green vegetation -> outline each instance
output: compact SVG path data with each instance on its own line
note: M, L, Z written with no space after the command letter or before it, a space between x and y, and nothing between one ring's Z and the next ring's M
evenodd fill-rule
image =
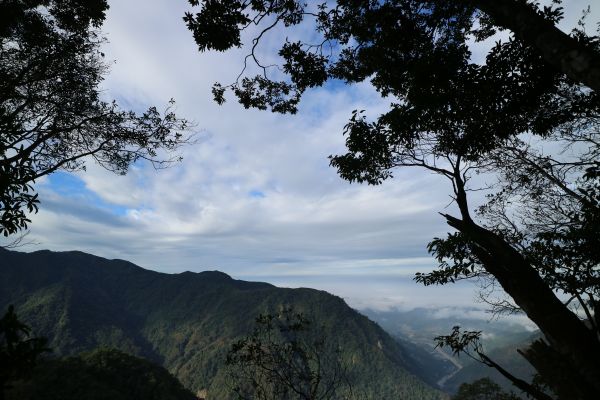
M48 360L42 363L34 370L31 379L17 384L7 395L7 400L167 400L196 400L194 394L183 387L179 381L163 368L145 360L114 350L97 350L90 353L84 353L78 356L57 360Z
M15 381L21 380L29 378L36 364L40 355L48 351L45 338L31 337L31 331L29 327L20 321L14 311L14 307L10 305L7 312L0 320L0 399L4 399L5 390L9 389Z
M294 312L292 308L286 307L276 314L260 315L256 320L256 325L251 335L234 343L227 356L228 375L233 389L239 400L278 400L282 399L297 400L349 400L357 398L352 393L351 378L348 373L349 360L342 360L341 344L333 343L321 333L319 328L302 314Z
M501 387L488 378L483 378L471 383L465 383L461 385L456 395L452 397L452 400L518 400L519 398L513 394L502 391Z
M468 328L485 332L485 338L482 342L485 352L494 360L520 378L529 381L533 374L533 369L517 351L518 348L525 348L535 339L539 338L539 334L535 334L510 319L491 320L473 317L469 314L477 309L457 309L444 316L436 309L417 308L409 311L394 310L382 311L365 310L360 311L377 323L385 330L402 343L405 348L411 352L416 365L422 365L422 369L427 371L426 381L450 393L456 393L460 384L473 381L485 377L489 377L505 389L514 390L513 385L496 370L473 360L467 356L453 357L452 352L445 348L436 347L433 338L446 331L457 324Z
M220 272L165 274L145 270L125 261L104 259L79 252L56 253L44 251L27 254L0 249L0 307L12 301L19 313L35 332L48 338L56 356L69 356L100 347L112 347L157 363L166 368L194 393L207 389L209 398L231 399L225 366L226 355L232 344L252 333L257 315L277 313L282 306L292 306L296 311L309 315L322 329L323 335L341 345L341 358L350 361L348 372L352 378L354 387L368 398L436 399L444 396L409 372L410 358L405 349L375 324L346 305L343 300L325 292L309 289L283 289L264 283L237 281Z
M513 372L509 371L503 366L484 352L481 340L481 331L461 331L460 326L454 326L450 335L445 335L439 336L434 339L437 343L437 346L442 347L446 346L451 349L454 355L464 355L489 367L496 369L501 375L507 379L517 388L528 396L542 400L553 400L539 384L536 380L532 383L515 376Z
M518 353L517 349L527 348L533 341L539 338L539 334L531 334L528 339L522 340L509 344L504 345L498 348L486 351L487 355L517 378L530 382L535 372L532 366ZM513 384L495 369L481 363L471 360L463 355L459 358L465 363L463 368L446 381L444 388L452 393L456 392L461 384L465 382L472 382L484 378L488 378L505 390L515 390Z

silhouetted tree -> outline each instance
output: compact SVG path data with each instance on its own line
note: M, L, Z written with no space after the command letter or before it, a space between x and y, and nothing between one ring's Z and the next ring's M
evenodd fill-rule
M8 391L7 400L149 400L197 400L193 393L183 387L181 383L164 368L147 360L127 354L115 349L104 348L65 358L44 360L35 369L30 379L25 382L16 383L14 388Z
M600 275L598 251L600 209L598 199L600 183L597 178L597 155L600 150L595 139L596 133L587 127L570 133L560 132L549 144L560 150L554 155L545 155L523 143L504 146L492 155L490 166L500 173L496 192L488 196L488 202L478 210L484 219L482 228L495 234L495 243L503 242L512 249L512 256L505 259L503 263L515 262L517 252L522 264L532 268L537 274L538 286L522 288L523 297L498 302L489 298L490 292L482 294L482 298L493 306L494 312L519 311L529 308L528 316L537 311L535 322L544 321L545 340L538 340L520 353L531 363L540 374L536 379L541 386L547 387L563 399L596 397L596 390L585 384L570 358L556 349L561 341L582 339L581 352L589 351L593 353L600 334L597 317L598 301L600 294ZM518 282L505 271L496 272L487 267L498 261L490 257L501 253L482 249L479 240L460 232L443 239L436 238L429 246L442 266L439 270L417 276L417 280L426 284L442 284L461 279L479 278L493 287L500 275L512 285L519 284L524 285L529 281ZM554 303L534 303L540 291L526 296L526 290L545 290L543 286L567 296L562 309L553 295L545 299ZM578 329L577 333L568 338L570 329ZM578 150L575 157L571 150L575 146ZM520 277L516 270L513 276ZM556 325L560 321L566 325Z
M291 308L284 308L281 312L275 315L270 314L257 316L255 329L251 335L234 343L228 354L226 362L234 392L239 399L274 400L313 400L350 399L352 393L345 366L340 355L340 351L327 341L303 314L294 312Z
M600 73L600 40L580 27L567 34L556 28L563 15L557 1L547 8L525 0L429 0L339 1L317 5L294 1L190 1L200 12L186 14L184 18L201 51L212 50L222 51L242 45L241 31L256 29L241 75L230 85L215 84L213 94L218 103L225 101L225 92L230 88L243 106L295 113L302 94L309 88L325 84L331 78L351 83L369 80L382 96L392 98L389 110L371 122L362 112L355 111L345 129L347 154L330 157L343 179L376 185L391 177L394 167L418 166L450 179L459 216L443 214L449 225L458 231L443 239L435 239L428 247L439 261L441 269L416 277L423 284L443 284L470 277L486 278L499 285L541 330L547 342L537 349L538 360L558 359L572 374L572 383L580 388L572 397L594 399L600 397L600 343L594 313L598 297L597 223L599 214L597 164ZM468 196L471 174L492 170L508 178L497 185L498 194L478 217L471 212ZM282 62L279 71L260 59L260 43L270 33L286 27L311 24L315 29L300 41L284 41L279 52ZM562 141L563 149L576 148L579 159L557 162L519 140L523 134L543 140ZM473 60L469 43L489 39L501 28L513 32L509 39L492 45L484 60ZM573 296L585 311L582 319L555 295L558 290ZM531 212L514 215L511 201L519 203ZM245 75L250 60L261 72L252 78ZM551 229L542 229L537 219L556 222ZM547 376L547 385L561 385L560 381ZM533 179L532 183L521 184L520 178ZM542 375L545 367L532 363ZM536 204L541 190L544 201Z
M537 385L533 385L516 377L497 363L484 353L480 340L481 331L460 331L459 327L455 326L451 334L444 336L439 336L433 339L437 342L436 347L442 347L446 346L450 348L454 355L458 356L464 354L473 359L495 369L499 372L515 386L533 398L541 400L552 400L552 398L548 395ZM469 386L470 391L467 393L477 393L474 388L481 388L480 384L473 386ZM490 387L485 381L483 387Z
M0 2L0 233L7 236L27 227L27 212L37 211L39 202L33 186L36 180L59 169L70 171L85 169L85 157L92 158L105 168L120 174L126 173L129 165L140 159L150 160L156 167L165 166L178 158L164 155L162 151L172 151L188 140L182 133L186 128L186 121L175 117L172 101L163 114L153 107L141 114L120 109L114 101L103 101L99 86L107 70L100 47L103 39L98 29L104 20L108 6L106 0L38 0L30 1L9 0Z
M459 388L457 394L452 397L452 400L518 400L519 398L511 393L507 393L502 390L501 387L488 378L483 378L470 383L463 383Z
M47 339L38 337L30 337L31 331L29 327L20 321L14 311L14 307L10 305L7 312L0 320L0 399L4 399L5 390L10 387L10 382L28 378L31 374L36 363L40 355L50 350L46 347Z

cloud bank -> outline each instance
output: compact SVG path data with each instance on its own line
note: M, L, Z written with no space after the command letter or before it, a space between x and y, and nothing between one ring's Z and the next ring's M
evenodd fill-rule
M112 3L104 29L109 40L105 50L109 60L116 60L104 84L106 98L115 98L123 106L140 111L151 105L164 106L171 97L177 100L178 114L195 122L198 143L182 149L183 163L159 172L144 164L134 165L126 176L117 176L89 163L86 173L58 173L38 184L42 202L40 212L34 216L30 238L39 244L34 249L68 250L77 249L105 257L126 259L144 267L165 272L218 269L235 277L268 281L284 286L312 286L338 294L357 307L463 305L473 301L471 287L435 289L406 284L415 271L428 271L436 265L424 249L429 240L448 231L437 211L447 211L451 187L444 179L417 169L397 171L395 178L379 186L351 185L341 180L328 164L327 156L344 152L343 127L354 109L366 109L374 116L388 105L368 84L351 86L333 85L307 93L297 115L285 116L245 109L232 100L219 107L213 101L209 90L215 81L230 82L240 70L242 50L229 53L199 54L181 18L188 2L130 0Z

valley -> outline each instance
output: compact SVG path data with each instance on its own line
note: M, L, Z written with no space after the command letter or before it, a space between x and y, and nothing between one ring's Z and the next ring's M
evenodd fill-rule
M498 319L475 308L465 308L449 307L445 309L429 309L421 308L405 311L398 310L378 311L368 309L360 311L377 323L400 342L413 344L426 352L419 357L428 360L428 375L436 381L430 381L435 387L450 393L455 393L461 384L488 377L509 391L514 389L513 385L497 371L473 360L465 355L459 357L453 356L447 348L436 348L433 338L439 335L447 335L456 324L467 330L484 332L482 344L487 354L501 365L514 372L516 376L527 381L531 380L533 369L517 352L517 348L524 348L535 339L539 337L539 333L533 330L531 325L519 318L510 318Z

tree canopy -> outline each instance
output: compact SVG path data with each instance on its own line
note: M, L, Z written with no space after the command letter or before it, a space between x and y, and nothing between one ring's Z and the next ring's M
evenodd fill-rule
M39 202L34 186L36 180L60 169L70 171L85 169L86 160L92 158L102 166L119 174L125 173L131 164L141 159L150 160L157 168L177 160L176 156L167 154L189 140L185 133L187 122L177 117L173 111L173 101L161 112L155 106L142 113L120 109L115 101L106 100L99 86L108 70L101 48L103 38L99 30L109 6L105 0L82 1L78 0L24 1L9 0L0 3L0 233L7 236L26 228L29 221L26 213L37 211Z
M306 316L284 307L278 314L259 315L256 319L256 325L252 334L234 343L227 356L227 363L232 390L240 400L250 399L267 400L290 399L318 400L341 399L353 399L352 390L346 366L341 359L341 351L331 344Z
M452 400L518 400L518 397L512 394L504 392L500 387L488 378L483 378L471 383L465 383L460 386L457 394L452 397Z
M216 84L212 90L216 101L222 103L230 90L243 106L294 114L303 93L311 87L321 86L330 80L341 80L349 84L366 81L390 101L388 110L373 120L355 110L344 130L348 153L331 157L331 163L345 180L377 185L392 177L395 167L418 166L450 179L458 215L442 214L455 232L431 242L429 248L440 263L440 269L415 277L424 284L443 284L466 278L479 278L503 289L512 299L494 304L498 309L523 311L540 328L545 338L523 353L559 398L596 399L600 394L600 343L596 313L600 288L597 250L600 182L598 178L600 38L586 32L584 22L567 34L556 27L564 16L559 0L544 8L536 2L521 0L412 0L354 1L338 0L317 5L294 1L189 0L196 9L183 17L201 51L241 47L245 32L255 32L247 44L249 49L241 75L231 84ZM261 60L260 44L268 34L296 26L303 28L289 33L307 32L304 38L283 41L278 54L282 64L277 68ZM489 171L499 178L483 208L473 211L469 197L471 175ZM490 39L500 30L510 30L508 39L493 44L483 60L473 58L472 45ZM531 144L536 141L553 144L559 150L548 155ZM557 379L550 370L569 371L570 379ZM260 70L257 76L245 75L251 62ZM556 291L571 297L565 305Z
M7 395L7 400L27 400L31 399L42 400L77 400L81 399L98 400L106 399L123 400L198 400L192 392L183 387L181 383L164 368L147 360L130 355L114 349L105 348L89 352L85 352L72 357L45 360L34 369L31 378L25 382L19 382Z
M46 347L47 339L40 337L32 337L30 327L20 321L14 311L14 307L11 305L4 316L0 320L0 399L4 399L5 390L9 389L14 381L30 378L34 368L41 354L50 350Z

